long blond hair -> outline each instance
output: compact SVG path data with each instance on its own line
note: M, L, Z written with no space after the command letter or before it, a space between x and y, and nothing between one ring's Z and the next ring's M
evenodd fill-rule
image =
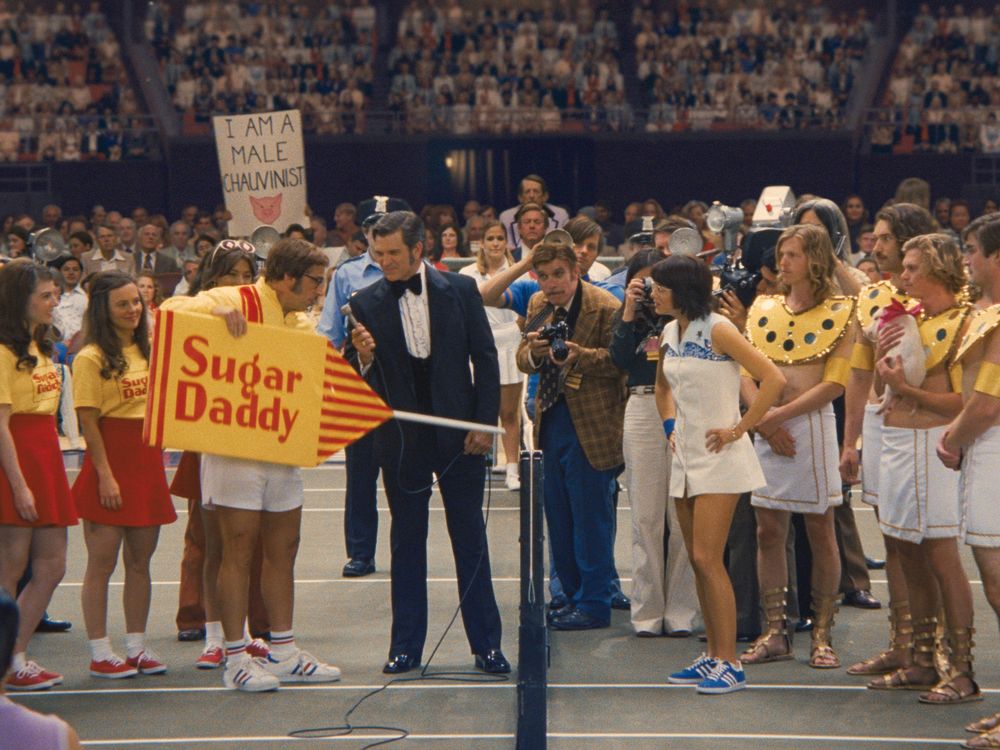
M834 294L835 290L833 280L835 269L835 255L829 235L825 227L807 224L799 224L788 228L779 236L776 249L776 262L780 262L782 245L792 238L799 238L808 263L808 280L813 291L813 303L818 304ZM791 289L782 281L781 286L782 293L787 294Z
M903 255L912 250L919 251L924 271L928 277L942 284L951 292L956 294L962 290L966 283L966 275L963 261L958 244L951 236L941 233L933 233L915 236L907 241L902 248Z
M489 273L489 268L487 255L483 240L480 243L476 258L476 265L477 269L481 275L485 276ZM506 230L503 225L499 220L494 219L486 222L483 228L483 239L491 228L499 228L503 233L506 238ZM509 247L505 247L505 255L508 265L513 265L515 261L510 251Z

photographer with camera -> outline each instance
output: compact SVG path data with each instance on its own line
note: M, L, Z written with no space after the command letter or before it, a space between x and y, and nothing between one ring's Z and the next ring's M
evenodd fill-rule
M656 248L638 251L627 263L625 300L615 319L609 350L613 363L627 372L628 399L625 408L623 446L625 462L624 482L632 509L632 541L633 575L631 620L634 631L640 637L670 636L683 637L691 634L699 613L693 571L677 524L676 509L669 501L670 450L655 403L655 385L659 354L659 338L668 317L657 315L653 305L651 269L663 256Z
M527 311L526 335L517 353L518 368L527 373L540 373L534 426L536 443L544 452L544 481L545 509L555 567L569 603L552 614L552 627L562 630L584 630L609 626L612 593L614 516L611 483L623 461L624 375L612 362L607 348L611 340L612 319L620 304L611 294L581 282L576 253L568 245L543 242L533 252L532 263L541 291L532 296Z

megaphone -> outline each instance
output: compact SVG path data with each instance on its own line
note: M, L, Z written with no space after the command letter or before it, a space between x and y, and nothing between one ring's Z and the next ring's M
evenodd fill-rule
M263 225L258 227L254 230L249 238L255 249L255 253L256 257L262 260L266 259L273 245L281 239L280 233L273 227L269 225Z
M52 228L46 228L31 235L29 239L29 248L35 259L42 263L49 263L69 253L61 233L57 230Z

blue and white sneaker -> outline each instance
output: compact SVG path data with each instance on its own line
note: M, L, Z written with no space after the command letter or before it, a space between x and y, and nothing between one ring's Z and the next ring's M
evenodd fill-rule
M266 659L260 660L265 671L278 678L282 683L295 682L321 683L339 681L341 677L341 672L339 668L321 662L307 652L298 649L296 653L282 660L276 659L273 649Z
M747 687L744 669L739 661L734 663L721 660L716 663L715 669L696 686L697 692L703 694L724 694L741 690Z
M684 669L669 675L667 679L669 683L676 684L699 684L713 672L719 662L714 658L702 653L691 665Z

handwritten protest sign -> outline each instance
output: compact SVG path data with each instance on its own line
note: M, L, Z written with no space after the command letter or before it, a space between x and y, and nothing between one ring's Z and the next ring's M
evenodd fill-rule
M232 338L220 317L174 311L159 311L150 369L150 390L144 427L144 440L151 445L299 466L314 466L384 422L393 413L324 337L285 328L251 325L244 337Z
M296 110L276 112L213 117L213 125L226 207L233 217L229 224L229 233L233 236L249 236L257 226L269 225L283 233L289 224L306 222L306 177L300 112Z

